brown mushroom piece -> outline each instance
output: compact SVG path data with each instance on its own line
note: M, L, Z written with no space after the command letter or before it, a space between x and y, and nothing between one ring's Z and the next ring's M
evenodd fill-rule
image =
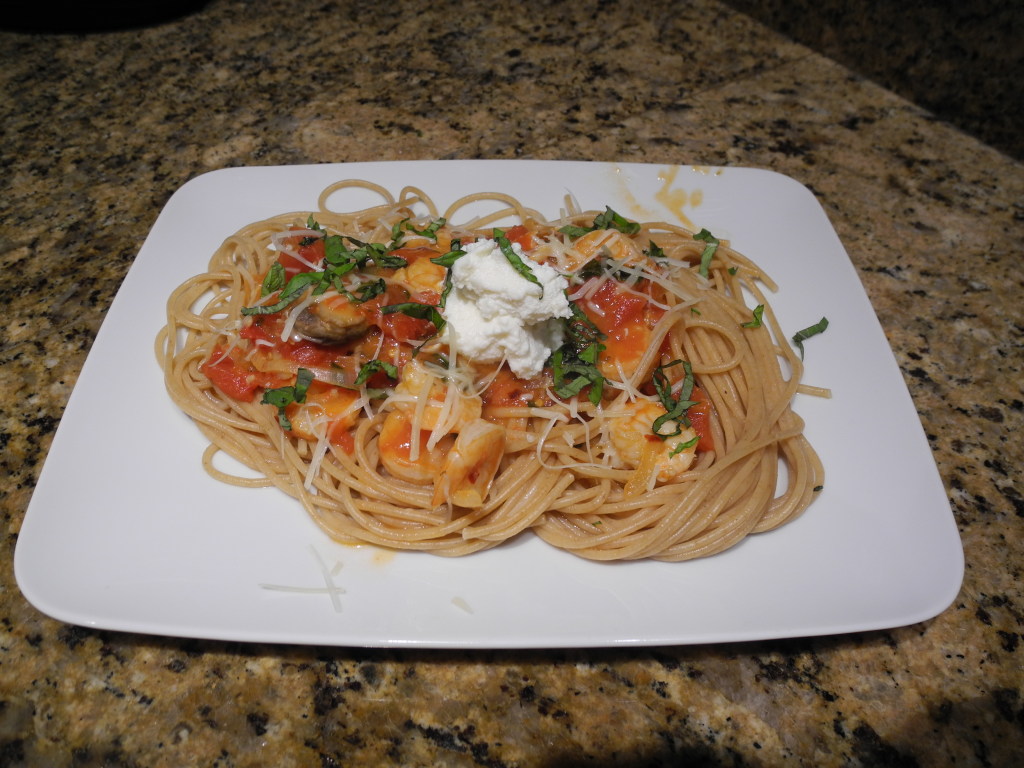
M314 303L303 309L296 319L293 330L301 337L314 342L326 345L337 345L360 337L366 333L369 327L368 319L354 304L343 297L339 296Z

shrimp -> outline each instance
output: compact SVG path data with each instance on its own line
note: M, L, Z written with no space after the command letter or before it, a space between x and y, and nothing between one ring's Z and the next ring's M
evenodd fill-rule
M403 284L413 293L433 292L438 294L442 292L447 269L443 266L432 262L429 258L419 257L409 262L407 266L397 270L392 277L393 281ZM430 251L430 255L440 255L433 251Z
M458 506L477 507L483 504L504 454L506 429L481 418L482 400L479 395L462 393L453 381L445 381L429 366L414 358L403 366L401 380L387 406L391 410L385 419L378 442L381 461L389 472L404 479L422 484L433 482L435 489L433 504L437 506L447 501Z
M417 444L413 440L412 423L408 415L400 411L392 411L385 418L378 441L378 449L381 462L392 475L413 483L424 484L433 482L442 469L445 457L454 442L454 436L448 436L432 448L426 447L430 432L421 430Z
M407 481L422 485L433 484L435 489L432 504L436 507L447 501L461 507L478 507L483 504L504 455L505 439L505 428L482 419L471 422L461 432L446 435L433 447L428 446L429 431L421 429L418 444L414 440L412 422L409 416L401 411L391 411L385 419L378 440L378 450L381 462L390 474Z
M347 431L354 425L359 412L358 393L352 390L333 386L315 380L309 387L302 403L293 403L287 406L286 414L291 424L291 431L295 436L311 441L317 441L324 435L332 443L341 445L345 442Z
M459 391L454 382L446 382L416 358L411 358L402 369L401 378L389 403L390 407L412 415L422 408L420 423L422 429L445 433L458 431L465 425L481 417L482 401L479 395L469 395Z
M611 418L609 429L610 440L620 461L637 471L630 485L642 489L647 487L652 476L656 475L657 481L668 482L677 478L690 468L696 454L697 434L690 428L682 427L679 435L663 438L653 432L654 421L667 413L658 402L642 399L631 402L624 402L605 415Z
M614 229L598 229L585 234L573 242L572 248L566 255L566 263L560 266L567 271L575 271L603 252L620 263L630 265L641 262L646 258L638 244L629 237Z
M447 500L455 505L465 507L478 507L483 504L504 455L506 428L482 419L477 419L469 424L458 434L453 447L448 453L441 471L435 481L433 504L437 506Z

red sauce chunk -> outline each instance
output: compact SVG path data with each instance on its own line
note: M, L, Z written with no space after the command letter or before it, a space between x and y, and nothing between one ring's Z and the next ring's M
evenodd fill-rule
M580 302L580 306L598 329L608 337L603 342L607 349L601 354L603 366L607 366L606 375L615 369L615 362L620 362L627 371L641 358L651 341L651 328L664 312L653 305L647 297L632 290L622 288L617 281L607 280L590 296Z
M246 361L239 359L238 351L234 350L230 353L226 353L224 348L217 346L213 351L209 359L200 366L200 370L223 393L236 400L244 402L252 402L258 390L281 386L287 383L279 374L258 371Z

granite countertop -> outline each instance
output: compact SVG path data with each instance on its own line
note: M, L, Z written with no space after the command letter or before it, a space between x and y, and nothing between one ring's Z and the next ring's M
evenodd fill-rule
M326 2L214 0L192 14L148 28L80 34L0 32L2 147L0 330L0 526L0 764L13 766L472 765L496 766L617 765L1009 765L1024 751L1024 592L1021 587L1022 323L1024 169L1020 164L846 69L712 0L636 3ZM966 571L961 593L943 614L913 626L843 636L702 646L593 650L464 652L268 646L141 636L66 625L40 614L20 594L11 567L20 526L49 444L107 307L164 202L189 177L227 166L438 158L538 158L752 166L781 171L808 186L822 203L860 275L902 369L938 465L965 549Z

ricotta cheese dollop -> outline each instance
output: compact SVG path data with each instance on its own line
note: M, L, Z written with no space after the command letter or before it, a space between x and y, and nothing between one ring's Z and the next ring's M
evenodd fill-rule
M572 313L565 292L568 284L565 278L550 266L532 261L517 243L512 243L512 250L530 269L541 285L535 284L519 273L510 263L495 240L486 239L464 246L465 254L453 263L451 275L452 287L445 304L445 340L453 346L458 354L480 362L498 362L505 358L514 374L521 378L531 378L540 373L548 356L564 342L564 325L559 319L572 317Z

